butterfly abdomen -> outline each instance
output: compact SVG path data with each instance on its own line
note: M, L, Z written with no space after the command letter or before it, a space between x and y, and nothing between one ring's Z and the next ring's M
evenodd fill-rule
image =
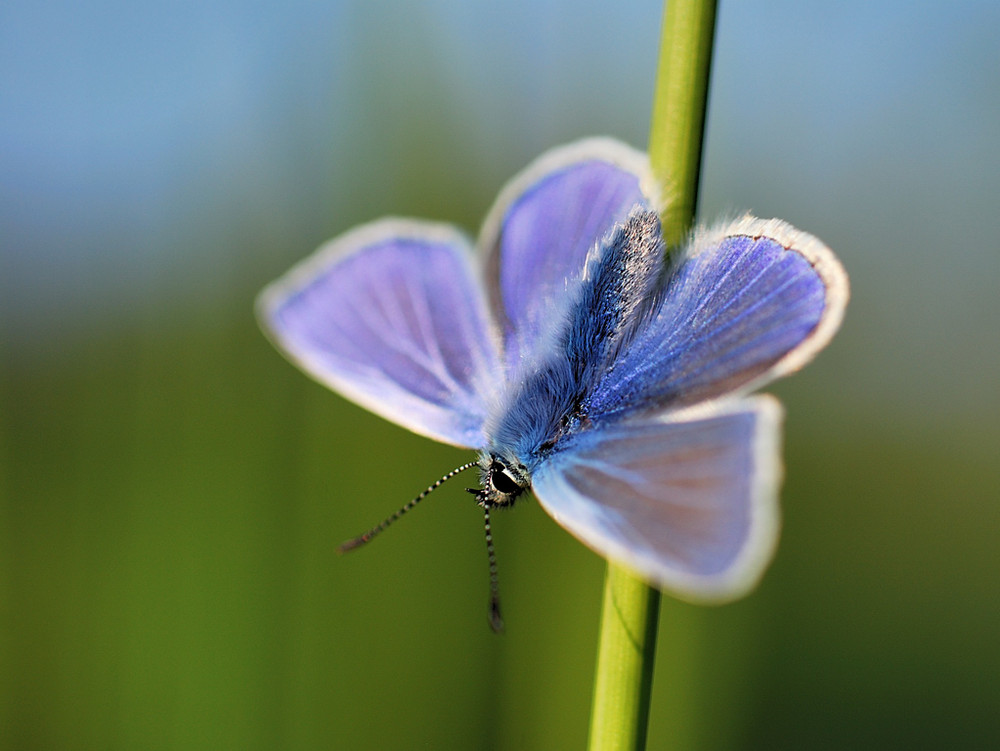
M591 253L580 289L579 298L571 310L563 342L566 357L574 370L577 381L591 386L598 375L610 366L619 352L630 340L657 302L664 256L659 219L654 212L638 208L631 214L624 224L617 226L601 245Z

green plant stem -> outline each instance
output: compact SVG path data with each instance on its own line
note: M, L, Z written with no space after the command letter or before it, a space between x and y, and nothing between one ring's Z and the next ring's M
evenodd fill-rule
M664 240L668 248L678 245L688 234L695 215L716 7L716 0L675 0L665 5L649 144L650 162L662 195L661 218ZM645 748L651 692L659 607L659 592L620 565L609 561L605 582L589 741L589 751L640 751Z
M659 607L659 592L619 565L609 561L605 580L598 657L590 731L589 748L593 751L638 751L645 748Z
M662 192L663 205L661 215L664 240L668 247L673 247L685 238L693 222L696 206L716 10L716 0L676 0L666 3L662 31L660 52L649 142L649 156L654 175Z

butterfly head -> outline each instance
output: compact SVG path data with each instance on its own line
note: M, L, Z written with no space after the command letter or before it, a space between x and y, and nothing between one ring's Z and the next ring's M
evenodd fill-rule
M476 496L477 503L485 508L510 505L530 487L530 474L524 466L515 460L500 456L491 452L485 451L480 454L479 463L481 488L467 488L468 492Z

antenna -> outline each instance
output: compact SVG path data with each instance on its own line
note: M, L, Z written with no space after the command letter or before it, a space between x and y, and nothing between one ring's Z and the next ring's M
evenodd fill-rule
M429 494L446 482L465 470L478 466L478 462L474 461L465 464L449 472L433 483L412 500L370 530L341 544L337 549L340 554L356 549L367 543L414 507ZM489 607L489 623L494 632L499 634L504 632L504 623L501 615L496 555L492 536L489 504L481 503L484 510L484 525L489 567L490 602ZM478 495L480 491L469 489L473 493Z
M485 535L489 564L490 592L490 602L489 619L492 630L497 634L504 633L504 623L501 615L497 569L497 565L491 530L489 506L484 504Z
M360 547L371 540L398 519L413 508L428 495L444 483L458 474L479 464L474 461L465 464L451 471L433 483L417 496L393 514L365 533L342 543L337 549L339 553L344 553ZM490 551L492 551L492 543L489 536L488 513L487 511L487 538Z

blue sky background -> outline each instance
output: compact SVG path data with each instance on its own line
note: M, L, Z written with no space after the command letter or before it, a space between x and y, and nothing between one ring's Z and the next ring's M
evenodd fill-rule
M378 213L425 213L463 223L471 232L504 179L547 146L597 132L644 144L658 36L657 2L608 7L565 3L436 3L6 3L0 14L0 141L5 303L14 338L31 348L38 329L52 333L115 320L167 277L182 276L187 305L212 297L241 252L226 236L233 223L266 214L270 231L280 236L284 225L316 227L315 241ZM999 8L987 3L725 3L720 12L703 185L702 217L743 210L782 217L827 239L854 272L859 298L850 317L866 318L872 357L888 375L875 400L914 399L912 374L887 362L920 361L937 400L949 389L968 411L991 393L1000 347L982 332L998 311L992 294L1000 269L990 217L998 194ZM956 363L971 359L961 390L950 389ZM402 172L428 189L403 193Z

